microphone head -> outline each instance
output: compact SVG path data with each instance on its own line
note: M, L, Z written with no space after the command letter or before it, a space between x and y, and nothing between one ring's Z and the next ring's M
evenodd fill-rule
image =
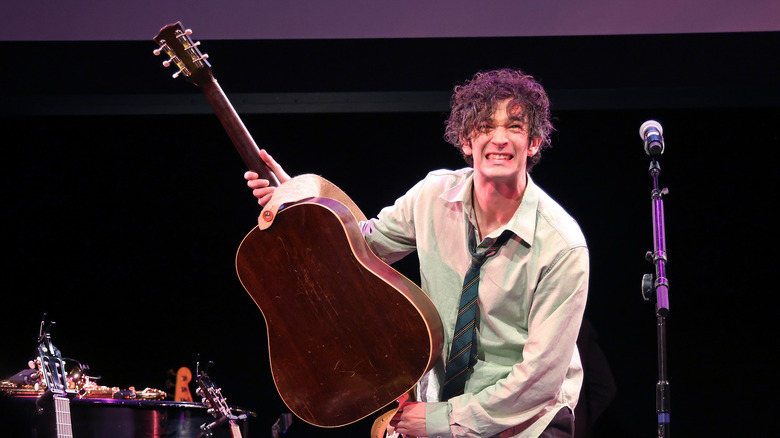
M643 140L645 152L652 158L656 158L664 152L663 128L656 120L648 120L641 125L639 130L640 138Z
M639 133L641 140L645 140L647 130L652 127L657 129L660 135L664 134L663 133L663 129L660 123L654 120L648 120L640 126Z

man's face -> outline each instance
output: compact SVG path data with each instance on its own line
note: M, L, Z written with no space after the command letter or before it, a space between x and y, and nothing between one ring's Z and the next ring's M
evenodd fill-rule
M534 155L542 142L540 138L529 139L527 121L521 118L521 107L508 113L507 106L511 99L501 101L492 116L484 122L473 132L468 140L463 142L463 150L466 155L472 155L474 171L489 179L497 181L513 179L525 174L527 158Z

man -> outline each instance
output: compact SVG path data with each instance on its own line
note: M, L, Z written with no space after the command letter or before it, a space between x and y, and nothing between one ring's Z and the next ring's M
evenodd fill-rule
M444 437L553 437L573 435L573 414L582 382L582 368L575 343L586 303L589 261L585 240L576 222L527 175L548 145L551 128L548 96L538 82L521 71L505 69L479 73L454 91L444 138L461 150L470 167L458 170L438 170L431 173L375 218L361 224L364 236L372 250L389 264L416 250L420 259L421 287L430 296L441 315L445 340L440 360L417 386L420 401L403 405L390 422L397 433L415 436ZM244 176L261 206L269 200L274 189L251 171ZM283 183L290 178L264 150L260 154ZM478 290L477 307L461 305L461 290ZM465 309L477 309L471 323L459 321L458 313L469 314ZM482 253L490 255L479 265L470 263ZM480 273L477 279L464 281L468 271ZM464 364L465 369L455 372L457 363ZM475 289L463 283L476 284Z

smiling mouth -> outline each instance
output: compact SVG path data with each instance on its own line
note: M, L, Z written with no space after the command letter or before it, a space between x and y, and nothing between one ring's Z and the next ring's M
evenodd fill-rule
M512 155L508 154L492 153L486 154L486 158L490 160L510 160L512 159Z

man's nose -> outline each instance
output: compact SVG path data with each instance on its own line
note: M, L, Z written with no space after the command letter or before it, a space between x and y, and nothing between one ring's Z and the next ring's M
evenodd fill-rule
M493 132L492 141L497 144L504 144L508 142L507 133L507 129L502 126L497 126Z

